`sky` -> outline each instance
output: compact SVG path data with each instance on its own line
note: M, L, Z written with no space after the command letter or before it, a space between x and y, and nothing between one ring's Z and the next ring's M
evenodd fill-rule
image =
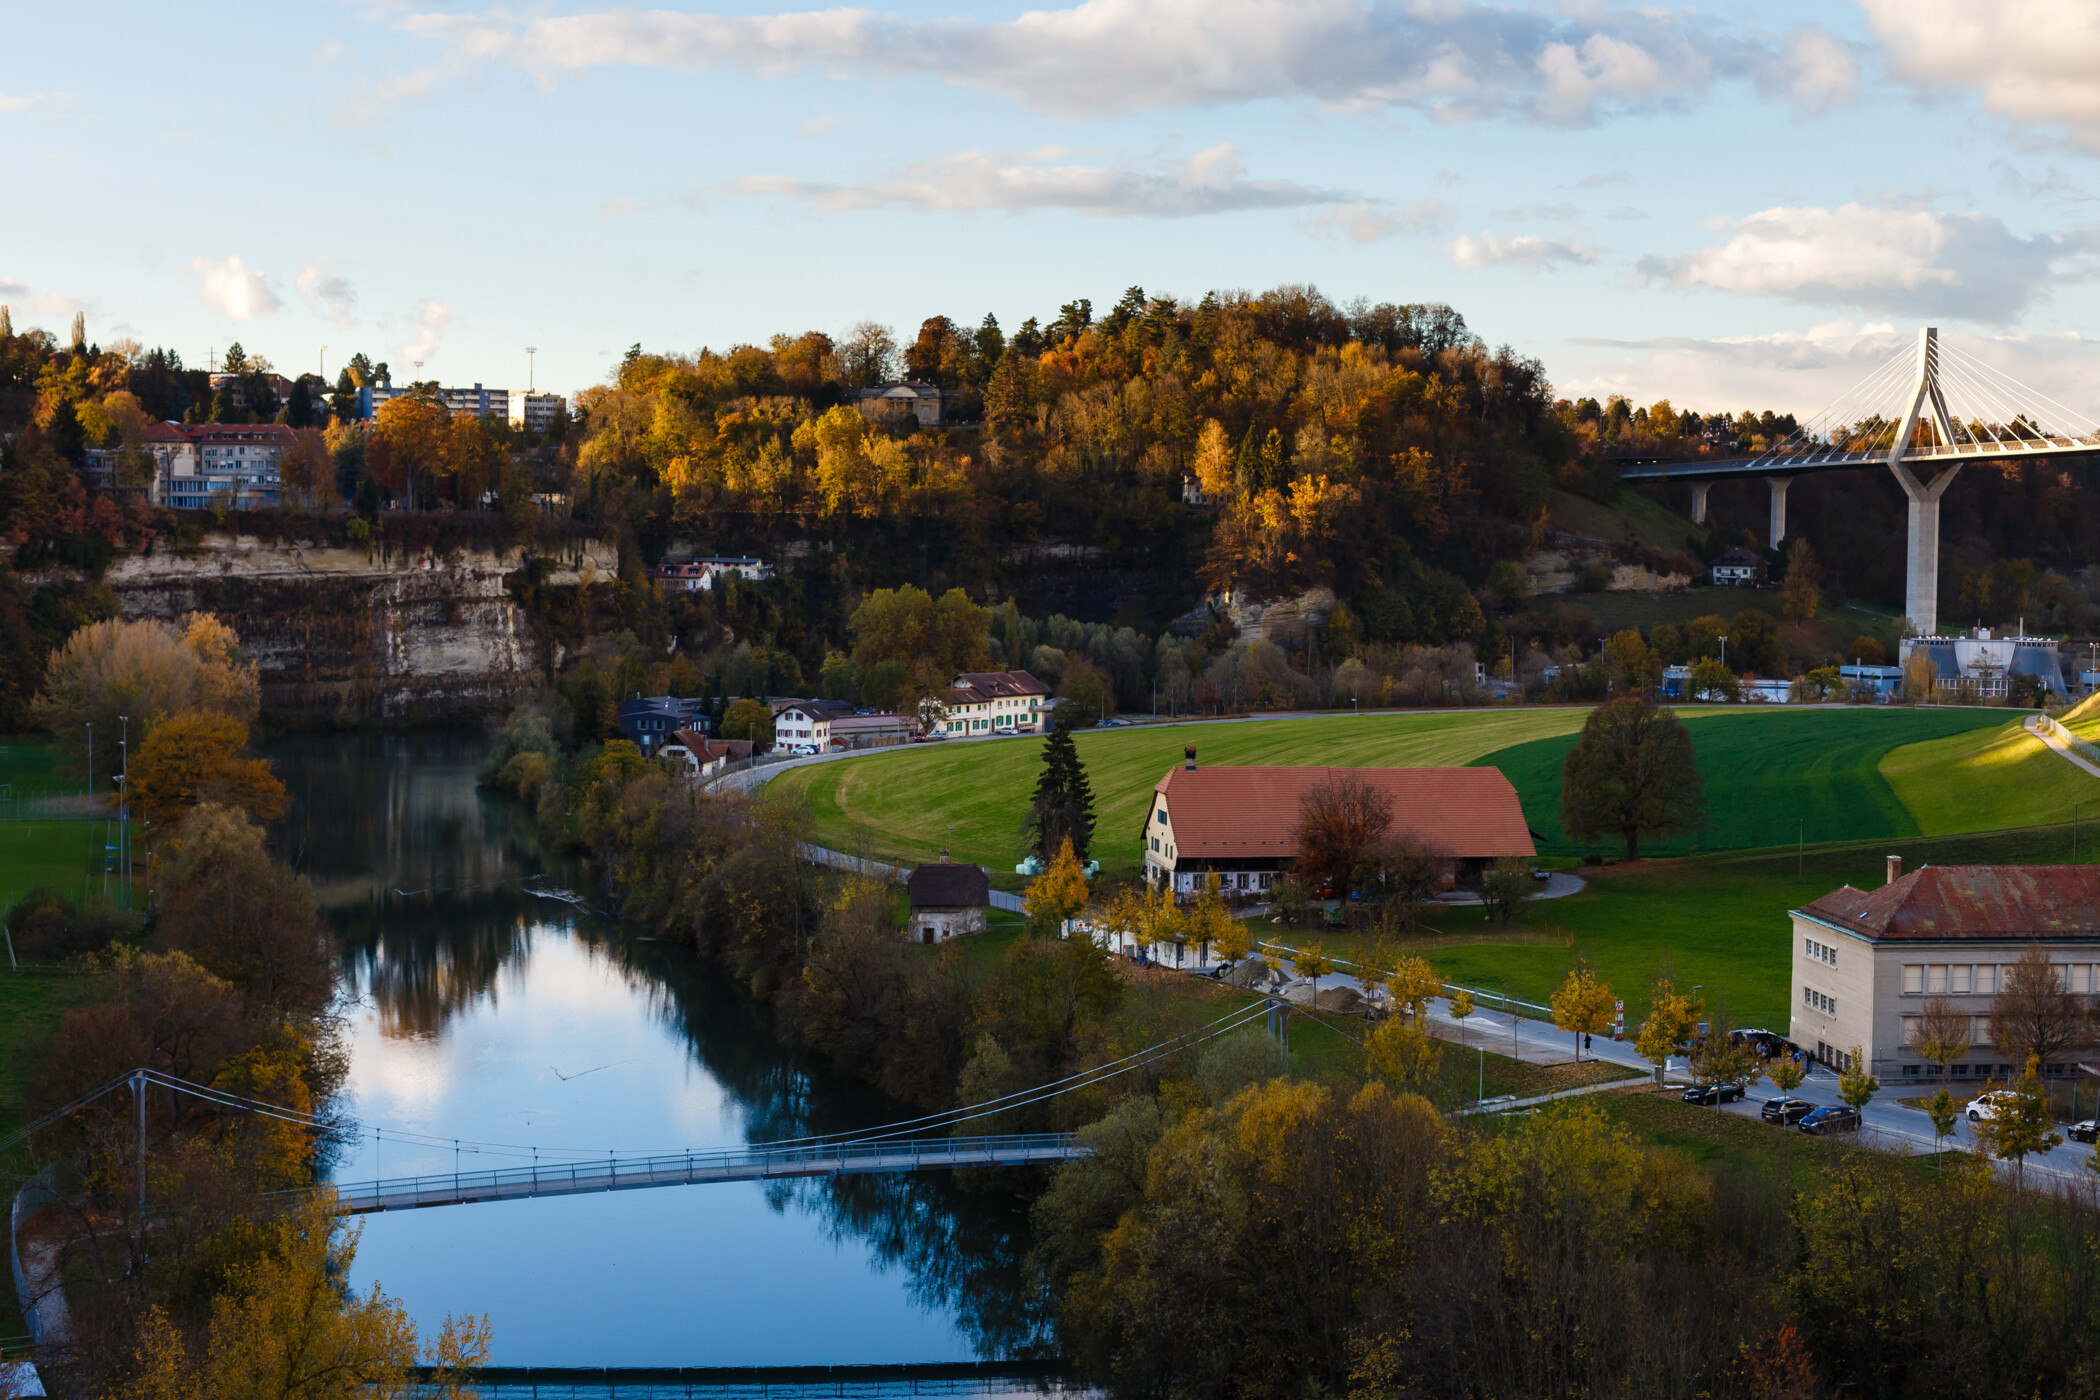
M0 296L21 328L86 318L90 339L171 346L196 366L237 340L284 371L337 370L353 350L447 383L573 391L603 381L628 346L688 352L876 320L908 341L927 315L1013 326L1082 296L1104 311L1130 286L1180 297L1309 281L1336 301L1449 302L1483 339L1541 359L1560 394L1670 398L1679 408L1814 412L1936 324L1953 343L2086 415L2100 410L2100 5L2087 0L1835 0L1624 9L1439 0L1092 0L1050 9L947 0L888 9L612 8L561 0L510 8L388 0L277 7L185 7L107 0L11 12L0 89Z

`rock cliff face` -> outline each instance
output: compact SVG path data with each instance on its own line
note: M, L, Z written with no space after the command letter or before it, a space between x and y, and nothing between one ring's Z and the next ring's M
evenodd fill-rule
M539 645L505 586L505 576L523 565L521 553L480 551L367 557L361 552L213 536L198 550L121 559L110 566L103 581L120 596L125 617L173 619L188 611L213 611L235 628L260 671L264 712L272 717L316 721L427 721L497 712L543 668ZM568 560L549 582L574 582L587 572L603 578L615 569L611 551L594 545Z

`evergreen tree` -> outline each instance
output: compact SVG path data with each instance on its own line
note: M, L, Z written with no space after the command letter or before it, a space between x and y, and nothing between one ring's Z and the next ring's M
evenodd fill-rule
M1081 863L1086 862L1094 825L1093 800L1088 779L1070 731L1059 725L1044 743L1043 764L1024 829L1032 834L1031 850L1047 864L1055 855L1063 842L1069 839Z

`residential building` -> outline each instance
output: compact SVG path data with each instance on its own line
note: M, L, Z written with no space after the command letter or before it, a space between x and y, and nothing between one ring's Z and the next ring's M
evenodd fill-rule
M152 460L146 491L152 504L181 509L203 509L224 506L246 509L274 506L280 499L281 457L296 439L291 428L277 424L182 424L165 422L147 426L143 443ZM116 488L116 451L92 448L87 454L87 473L105 491Z
M1748 549L1738 548L1727 551L1709 564L1710 582L1716 586L1754 586L1762 579L1765 565L1761 557Z
M987 872L977 865L949 863L947 851L942 850L939 864L921 865L912 870L905 881L910 910L907 933L914 941L930 944L985 930L989 905L989 882Z
M2100 866L1926 866L1904 875L1900 856L1889 856L1887 883L1872 892L1842 887L1792 912L1791 1040L1825 1064L1850 1069L1855 1046L1886 1086L1930 1078L1937 1072L1906 1043L1928 999L1943 996L1971 1020L1971 1051L1949 1069L1957 1077L2004 1077L2020 1072L2010 1052L1994 1043L1990 1023L1992 997L2003 987L2007 970L2033 944L2043 947L2068 990L2087 995L2100 988ZM2043 1069L2044 1074L2068 1073L2086 1047L2073 1047Z
M680 729L657 750L657 757L683 759L686 763L688 781L698 782L726 769L729 764L750 758L754 745L750 740L725 740L711 739L695 729Z
M513 391L508 394L508 417L511 425L536 434L546 433L557 415L565 411L565 400L559 395L533 391L519 392Z
M756 556L708 556L695 558L665 558L653 571L664 591L703 591L712 589L717 579L730 574L752 581L759 581L772 577L768 566Z
M213 372L208 378L212 394L225 393L233 405L244 410L249 408L249 376ZM279 374L271 373L263 376L279 406L289 402L295 385L295 381Z
M621 736L637 744L645 757L651 757L683 729L705 734L708 724L703 714L704 700L667 696L641 697L619 702L617 709L617 721Z
M944 403L952 396L951 392L925 381L893 381L858 391L854 398L854 406L870 421L886 425L916 425L935 426L944 423Z
M774 749L778 751L808 747L819 753L828 752L832 741L832 727L835 721L851 715L851 707L835 702L816 700L789 700L772 703L774 722Z
M1406 768L1336 768L1309 766L1196 767L1194 748L1187 748L1183 767L1169 770L1155 786L1141 833L1145 878L1151 886L1167 880L1178 895L1197 895L1214 873L1228 894L1257 896L1288 874L1298 856L1297 831L1303 796L1344 773L1356 776L1389 799L1393 820L1391 835L1439 850L1448 859L1447 885L1472 881L1487 862L1504 857L1534 857L1536 849L1513 785L1494 767Z
M982 737L996 734L1043 733L1049 728L1049 688L1023 669L997 672L961 673L952 680L945 700L946 718L940 729L951 737Z

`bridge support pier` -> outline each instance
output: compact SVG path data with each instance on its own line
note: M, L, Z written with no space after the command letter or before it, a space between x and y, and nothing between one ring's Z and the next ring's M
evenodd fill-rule
M1940 384L1936 328L1922 328L1918 340L1916 377L1904 416L1894 437L1886 461L1908 498L1906 569L1906 613L1914 635L1935 636L1937 624L1937 584L1940 501L1963 465L1958 461L1928 484L1920 481L1902 461L1922 416L1927 418L1942 445L1957 442Z
M1690 519L1696 524L1705 524L1708 516L1708 498L1711 482L1694 482L1689 484L1692 494L1692 509Z
M1791 478L1779 476L1766 477L1770 492L1768 547L1776 550L1786 536L1786 497Z

